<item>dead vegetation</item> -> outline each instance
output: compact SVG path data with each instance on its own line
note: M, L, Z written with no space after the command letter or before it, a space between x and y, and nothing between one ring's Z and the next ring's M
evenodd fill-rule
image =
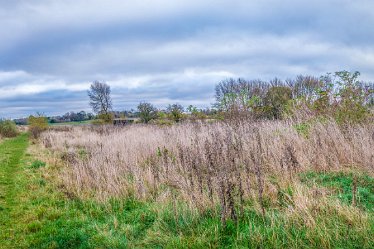
M200 123L187 123L166 127L147 125L137 125L120 128L108 127L70 127L66 129L51 130L42 134L42 140L45 146L54 152L55 157L60 157L68 166L62 173L62 181L68 192L82 198L93 197L103 201L113 197L134 197L139 199L163 202L172 200L185 202L192 208L202 210L220 205L222 223L229 218L235 220L243 213L243 206L250 200L254 200L253 205L265 216L267 206L275 205L289 209L290 216L296 215L291 209L298 209L297 215L311 215L318 206L318 202L326 202L323 190L317 189L306 189L297 181L297 173L304 171L328 171L343 170L348 167L356 167L367 172L374 172L374 124L350 126L342 128L332 120L312 121L298 125L290 121L272 121L254 122L238 120L234 122ZM290 186L295 190L292 199L286 190Z

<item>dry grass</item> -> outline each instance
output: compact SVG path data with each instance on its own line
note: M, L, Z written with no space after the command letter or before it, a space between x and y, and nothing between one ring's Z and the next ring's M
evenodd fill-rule
M285 121L254 122L238 121L230 123L188 123L166 127L134 125L121 128L107 127L62 127L51 130L42 135L43 144L52 150L56 156L62 158L68 167L63 171L62 180L65 187L70 194L83 198L92 196L103 201L112 197L133 196L139 199L150 199L162 202L167 200L184 201L191 207L202 209L220 204L221 208L221 217L224 222L229 216L235 220L243 203L248 199L256 199L259 210L265 215L265 208L268 203L274 201L280 190L289 185L299 190L296 174L305 170L326 171L341 170L347 167L357 167L364 171L374 172L374 124L341 128L332 121L311 122L302 129L295 129L301 125ZM310 215L315 205L315 192L304 193L297 195L293 207L300 210L306 209Z

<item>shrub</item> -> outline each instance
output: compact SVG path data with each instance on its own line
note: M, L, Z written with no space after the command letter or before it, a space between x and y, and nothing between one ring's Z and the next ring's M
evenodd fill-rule
M176 122L177 122L181 121L184 116L183 114L184 110L183 106L179 104L172 104L174 105L169 105L167 108L167 112L170 118Z
M152 120L148 123L153 124L154 124L162 126L170 126L174 124L174 121L167 119L154 119L156 120Z
M102 113L97 116L98 118L99 119L92 122L92 123L96 125L112 124L113 122L114 117L113 114L109 113Z
M317 94L317 99L313 102L313 107L318 114L333 116L339 124L358 123L362 123L366 121L370 118L370 100L371 90L366 87L362 82L358 80L359 72L352 73L347 71L339 71L334 74L333 77L329 74L325 76L321 77L321 87Z
M269 89L264 99L265 105L263 110L266 117L272 119L280 119L282 114L285 110L288 103L292 98L292 92L291 88L283 86L274 86Z
M138 105L139 116L141 120L143 123L147 123L152 120L156 118L157 118L157 110L152 104L144 102L143 102Z
M358 80L359 72L352 73L344 71L334 73L338 78L339 76L338 84L340 87L338 94L337 94L340 99L337 109L334 114L335 118L338 123L360 123L366 121L370 114L368 106L366 104L370 95L370 92L362 86L362 85Z
M16 124L13 121L9 120L0 120L0 135L4 137L13 137L17 136L18 132Z
M29 129L33 138L38 138L41 132L42 132L48 129L48 121L46 117L40 116L36 117L31 115L28 119Z

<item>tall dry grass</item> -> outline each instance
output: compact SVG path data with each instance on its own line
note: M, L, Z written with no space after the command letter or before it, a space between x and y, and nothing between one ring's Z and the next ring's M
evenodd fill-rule
M262 122L237 121L229 123L188 123L166 127L135 125L121 128L111 127L74 127L51 130L42 135L43 144L66 162L68 168L62 172L62 181L69 192L80 197L93 196L102 201L112 197L131 196L141 199L150 199L158 201L171 200L183 200L191 206L200 209L217 205L221 205L221 217L223 221L229 217L235 219L243 203L249 198L256 199L259 210L265 214L266 203L279 193L280 184L296 184L296 174L306 170L325 171L338 170L348 167L357 167L369 172L374 172L374 124L361 125L342 128L332 121L312 122L300 130L296 124L286 121L272 121ZM277 183L272 183L271 179L278 179Z

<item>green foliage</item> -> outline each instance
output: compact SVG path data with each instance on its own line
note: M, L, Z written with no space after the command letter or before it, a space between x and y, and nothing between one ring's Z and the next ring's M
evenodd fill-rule
M168 115L166 115L168 114L163 111L159 111L157 114L157 118L160 119L166 119Z
M182 105L178 104L172 104L174 105L169 105L167 108L167 112L169 116L169 118L177 122L181 121L184 116L183 113L184 109Z
M34 138L38 138L42 132L48 129L48 120L46 117L42 116L32 116L32 115L28 117L29 130Z
M265 105L263 109L264 115L269 118L274 119L280 119L288 103L292 98L292 91L289 87L281 86L274 86L276 87L271 87L266 94L264 101Z
M248 104L249 107L253 109L258 107L261 106L262 101L260 97L256 95L253 96L249 99L247 104Z
M352 73L345 71L340 72L336 72L336 76L339 77L338 83L340 88L338 95L341 99L340 104L337 109L335 115L336 120L340 123L359 123L364 121L368 118L369 114L369 108L365 105L366 99L369 94L360 84L358 80L359 72Z
M309 133L311 128L311 124L307 122L302 122L304 123L295 124L294 127L298 133L299 134L306 138L310 137L309 136Z
M162 126L170 126L174 124L174 121L167 119L157 119L150 121L150 123Z
M320 86L317 90L317 95L316 99L312 104L312 108L317 111L318 114L328 114L330 110L332 102L332 96L334 88L334 84L332 80L330 72L320 78Z
M207 115L200 109L199 109L196 107L192 105L190 105L187 109L188 112L190 112L190 117L192 120L203 119L207 118Z
M143 102L138 105L139 116L141 120L143 123L147 123L152 120L156 118L157 118L157 110L152 104Z
M352 101L344 101L341 106L338 107L334 114L336 121L341 124L346 123L360 123L364 122L369 118L370 114L369 109L366 107L358 103L350 102Z
M112 113L102 113L97 115L97 119L93 120L92 123L92 124L97 125L99 125L112 124L113 122L114 117Z
M18 130L16 125L13 121L9 120L1 120L0 118L0 134L1 136L11 138L9 137L14 137L18 135Z
M296 79L283 82L278 79L267 82L256 80L249 81L242 79L230 79L223 81L216 85L216 106L220 110L224 112L226 118L245 117L274 119L289 118L308 118L312 115L333 117L339 124L356 123L362 123L373 119L372 107L374 102L374 85L371 83L363 82L358 79L360 72L337 71L333 74L329 73L319 78L309 76L297 76Z
M364 88L358 78L361 73L357 72L339 71L334 74L334 78L329 74L321 78L321 87L318 92L318 96L316 100L313 104L313 108L320 114L329 115L333 116L337 122L341 124L350 123L360 123L366 121L370 115L368 103L368 99L370 94L369 90Z

